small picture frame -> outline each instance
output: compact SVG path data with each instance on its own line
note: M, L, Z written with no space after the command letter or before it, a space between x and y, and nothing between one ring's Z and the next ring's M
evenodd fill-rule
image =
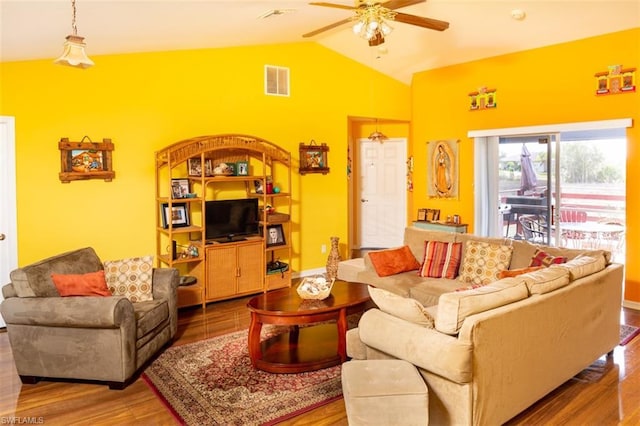
M439 220L440 216L440 210L438 209L427 209L426 216L426 220L429 222L435 222Z
M236 175L239 176L248 176L249 174L249 166L247 161L240 161L236 162Z
M197 157L193 158L187 159L188 171L188 176L202 176L202 172L203 168L201 159ZM211 159L205 159L204 170L206 176L213 176L213 167Z
M189 180L182 178L172 179L171 190L171 194L173 199L178 199L187 198L189 193Z
M254 185L256 194L263 194L264 192L264 188L262 180L254 180Z
M281 224L276 224L272 225L267 225L267 233L265 237L266 243L266 248L277 246L281 246L286 245L286 242L284 234L283 225Z
M418 221L427 221L427 210L429 209L418 209L418 213L417 218Z
M168 203L163 203L161 207L161 213L162 225L164 229L169 228L170 223L172 228L187 227L190 225L189 216L187 207L187 203L182 203L172 204L170 211Z

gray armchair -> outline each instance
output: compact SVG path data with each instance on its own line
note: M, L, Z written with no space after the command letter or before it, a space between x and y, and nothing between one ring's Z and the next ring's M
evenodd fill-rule
M84 248L49 258L11 272L11 283L1 288L5 299L0 306L0 311L6 323L11 347L17 370L23 383L35 383L41 378L59 378L107 382L111 389L121 389L127 386L136 372L155 354L175 336L177 329L177 287L179 283L178 271L172 268L154 269L152 281L153 300L133 303L123 296L93 297L60 297L51 279L51 273L64 274L83 274L103 269L102 263L92 248Z

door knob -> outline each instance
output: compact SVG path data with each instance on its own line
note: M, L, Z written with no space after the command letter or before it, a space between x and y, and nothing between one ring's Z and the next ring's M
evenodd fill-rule
M5 239L5 234L0 233L0 241Z
M366 199L361 199L361 202L368 202L368 200Z

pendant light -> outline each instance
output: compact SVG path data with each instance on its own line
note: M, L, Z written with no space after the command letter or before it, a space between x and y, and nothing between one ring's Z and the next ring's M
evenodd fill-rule
M85 45L83 37L77 35L76 16L76 5L75 0L71 0L72 8L72 35L68 35L64 44L64 53L57 59L53 63L63 65L84 69L88 68L94 65L94 63L86 54L84 49Z
M385 139L387 141L388 137L378 130L378 120L376 117L376 130L370 134L368 138L373 141L383 143Z

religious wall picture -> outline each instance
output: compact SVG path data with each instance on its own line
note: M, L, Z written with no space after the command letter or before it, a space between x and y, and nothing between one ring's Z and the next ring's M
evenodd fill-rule
M432 198L458 198L459 175L458 152L459 144L459 140L441 140L427 142L427 195Z

